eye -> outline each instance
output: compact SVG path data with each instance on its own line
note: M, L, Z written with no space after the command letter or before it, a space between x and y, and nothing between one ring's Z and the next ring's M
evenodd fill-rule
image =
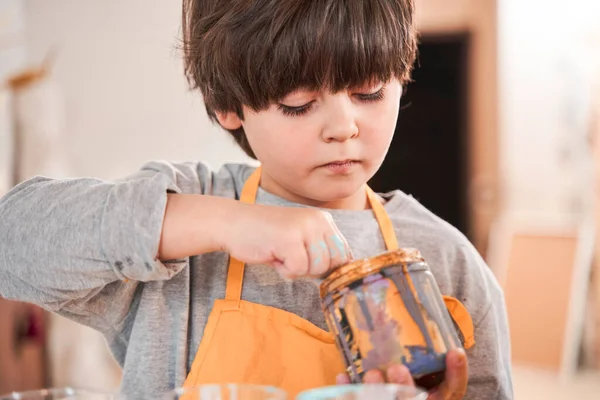
M300 116L305 114L311 109L314 102L315 101L312 101L308 103L300 106L289 106L282 104L278 104L278 108L284 115L289 116L295 117L296 116Z
M373 93L365 94L356 94L356 95L361 101L366 102L374 102L379 101L383 99L385 94L385 88L383 87L377 91Z

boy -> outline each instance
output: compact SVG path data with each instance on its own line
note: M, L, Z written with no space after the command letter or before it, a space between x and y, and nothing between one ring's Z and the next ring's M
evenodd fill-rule
M183 26L187 77L203 94L208 115L230 133L248 154L261 162L260 170L244 165L227 165L215 173L202 163L151 162L134 175L116 183L90 179L56 180L37 177L14 188L0 202L0 296L32 302L101 331L124 370L123 391L135 398L151 397L177 386L219 382L261 383L282 387L292 395L309 387L331 384L343 369L320 307L316 277L348 260L377 255L397 239L401 247L418 247L430 264L442 292L462 300L472 317L477 345L468 351L470 370L468 389L465 354L458 351L449 354L447 379L431 398L512 399L507 329L502 292L482 260L464 237L400 191L376 196L365 185L382 163L393 135L403 86L408 80L416 49L412 0L251 0L231 2L188 0L184 3ZM412 383L405 367L395 365L385 374L369 371L364 380Z

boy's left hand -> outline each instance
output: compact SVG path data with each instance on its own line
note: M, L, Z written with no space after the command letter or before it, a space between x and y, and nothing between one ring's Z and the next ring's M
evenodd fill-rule
M468 377L468 365L465 352L461 349L449 351L446 360L446 370L445 381L438 387L430 391L428 400L459 400L463 398L466 392ZM403 365L394 365L388 369L386 378L379 370L368 371L365 375L364 383L390 383L414 386L414 382L407 368ZM350 382L348 375L340 375L337 379L337 384L349 384Z

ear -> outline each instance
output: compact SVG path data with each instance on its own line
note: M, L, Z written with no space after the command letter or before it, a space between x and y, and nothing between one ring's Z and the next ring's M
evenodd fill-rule
M242 122L237 113L233 112L215 112L219 123L224 129L231 130L236 130L242 127Z

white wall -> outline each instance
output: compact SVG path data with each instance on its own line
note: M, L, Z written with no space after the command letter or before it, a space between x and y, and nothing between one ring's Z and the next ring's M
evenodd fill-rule
M71 174L114 178L135 172L142 163L150 159L187 160L205 160L215 167L226 161L241 161L247 159L226 133L209 122L199 94L188 92L177 47L180 27L180 1L110 0L28 0L26 4L29 60L41 61L50 49L57 49L57 61L53 75L62 88L66 103L66 134L68 143L63 156L68 158Z
M501 0L499 4L499 66L501 167L507 211L523 219L548 220L568 225L580 219L591 201L590 153L585 141L590 84L594 74L596 54L599 50L589 39L600 16L600 3L594 0L573 0L566 3L556 0Z
M0 4L0 195L11 188L13 177L12 169L13 163L13 156L12 152L13 140L12 98L10 90L4 83L7 78L23 67L26 58L25 45L25 19L23 3L21 0L3 0Z
M0 4L0 83L2 81L21 67L25 57L25 23L24 6L22 0L3 0Z

